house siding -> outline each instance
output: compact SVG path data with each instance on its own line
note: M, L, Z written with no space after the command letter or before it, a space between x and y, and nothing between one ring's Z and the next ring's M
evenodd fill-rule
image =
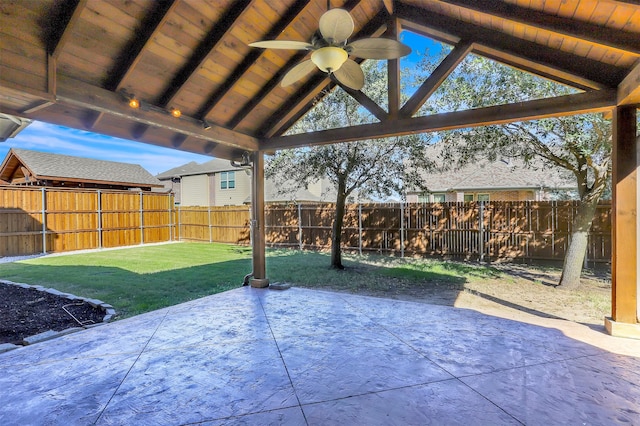
M208 175L194 175L192 176L183 176L181 180L181 197L180 204L183 206L209 206L209 179Z
M235 170L235 188L231 189L221 189L220 184L220 173L216 173L214 181L215 189L215 201L212 205L218 206L233 205L242 205L251 193L251 178L242 170Z

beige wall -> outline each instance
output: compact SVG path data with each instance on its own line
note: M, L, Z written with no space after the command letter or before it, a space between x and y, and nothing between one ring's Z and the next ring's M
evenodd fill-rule
M216 173L212 180L212 184L215 185L215 202L211 204L216 206L235 205L243 205L251 193L251 177L243 170L235 170L235 188L231 189L221 189L220 182L220 173Z
M207 175L196 175L192 176L183 176L181 179L181 193L180 206L205 206L209 205L209 179Z

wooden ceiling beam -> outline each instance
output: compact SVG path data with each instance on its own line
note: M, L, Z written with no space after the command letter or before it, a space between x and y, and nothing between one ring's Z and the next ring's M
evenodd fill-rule
M410 29L414 23L418 32L420 32L420 26L440 32L452 34L462 39L473 41L475 45L473 51L482 54L482 46L486 46L492 50L521 58L522 62L533 72L540 66L545 71L558 70L564 78L575 76L578 83L584 85L585 80L592 82L592 86L599 87L603 85L607 87L615 87L624 77L624 69L565 52L532 42L514 37L507 36L503 33L473 24L460 21L447 16L427 11L423 9L401 3L397 3L396 8L396 13Z
M399 114L401 99L401 84L400 59L391 59L387 61L387 72L388 94L388 112L390 118L397 118ZM400 22L395 16L390 16L386 34L391 38L399 41L399 36L402 29Z
M337 81L335 82L348 94L353 98L362 106L380 121L384 121L390 118L389 114L381 107L364 93L360 90L356 91L341 84Z
M210 129L204 129L200 121L192 118L183 116L179 120L162 111L142 108L136 109L131 109L119 94L61 75L59 78L57 104L66 104L94 111L102 112L131 121L172 131L178 133L242 150L255 151L258 147L258 140L250 136L221 127L212 124Z
M411 97L403 106L400 111L400 118L410 118L418 111L427 100L440 86L473 48L473 43L468 41L462 41L448 54L431 74Z
M197 115L202 118L206 118L221 100L244 75L255 62L259 59L263 52L263 49L252 49L245 57L235 68L223 84L210 95L207 101L200 109ZM286 29L308 4L308 0L298 0L293 4L264 37L265 40L275 39Z
M558 34L602 46L640 55L640 37L636 34L620 30L592 24L574 19L569 19L531 9L520 7L513 4L488 0L438 0L438 1L486 16L491 16Z
M63 28L61 33L57 41L52 41L56 46L49 46L51 57L57 60L70 38L72 32L86 7L88 0L79 0L76 5Z
M231 32L237 20L256 0L238 0L230 7L209 32L204 39L198 46L191 57L188 61L169 83L158 98L157 103L162 106L167 106L174 102L179 94L180 90L188 84L190 80L194 78L198 72L204 65L211 53L217 49L223 38Z
M181 0L175 0L171 2L156 2L154 10L146 16L144 21L140 26L136 36L124 49L116 63L115 67L108 73L109 77L104 86L106 89L117 92L125 86L128 79L135 69L141 59L143 54L151 44L173 12L179 5ZM90 129L96 126L102 118L105 113L99 112L86 124Z
M288 101L265 121L259 132L266 137L272 137L283 133L311 108L314 103L318 101L318 95L325 89L328 94L336 85L325 73L318 73L300 88L294 95L290 96ZM354 38L377 37L381 35L386 31L389 18L385 10L381 10ZM361 58L356 60L356 62L362 62Z
M212 51L214 51L221 41L223 37L233 29L233 25L236 20L255 0L239 0L230 7L220 19L221 24L213 27L197 47L191 57L187 62L170 81L155 101L161 107L166 107L172 103L177 98L180 91L197 73L204 64ZM134 130L138 138L142 138L149 127L143 124L138 124Z
M636 63L635 67L627 75L618 87L618 105L631 105L636 104L640 106L640 63Z
M137 29L134 36L125 46L119 54L119 58L115 61L115 65L108 73L108 78L104 83L104 87L111 91L117 91L123 87L141 59L144 53L154 41L154 39L162 29L163 26L175 10L180 4L181 0L174 0L172 1L158 1L154 3L154 9L149 13L145 17Z
M412 134L491 125L592 112L608 111L616 105L616 89L607 89L557 97L475 109L410 118L400 119L336 129L264 139L260 145L261 150L275 150L371 139L375 139Z

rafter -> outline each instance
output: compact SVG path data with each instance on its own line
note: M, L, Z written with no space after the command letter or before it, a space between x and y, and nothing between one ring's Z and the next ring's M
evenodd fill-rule
M411 28L411 23L417 24L415 28L420 32L420 27L431 28L437 31L452 34L462 39L473 40L476 44L473 51L482 54L482 46L486 46L496 52L503 52L514 57L522 58L523 62L533 73L541 64L543 71L558 70L565 79L575 76L575 80L580 84L584 85L588 81L594 82L590 87L615 87L624 76L624 69L618 67L575 55L522 39L507 36L503 33L473 24L459 21L444 15L426 11L422 9L400 3L396 4L396 12Z
M68 42L72 32L85 9L87 4L87 0L79 0L68 21L64 27L64 29L58 40L55 44L55 46L50 46L50 52L51 57L57 60L64 48Z
M255 0L240 0L233 4L219 20L222 24L214 26L204 39L198 46L191 57L187 62L166 86L157 100L157 104L162 107L165 107L172 104L177 97L181 89L194 77L204 64L212 51L214 51L224 36L228 34L233 28L233 24L236 20ZM140 124L136 128L136 133L140 139L148 129L148 126Z
M509 3L486 0L439 0L440 2L449 4L487 16L493 16L513 22L559 34L609 48L640 55L640 39L636 34L592 24L574 19L569 19L535 10L523 8Z
M268 96L271 91L277 88L285 74L294 66L300 62L307 54L307 51L297 53L289 59L285 65L277 71L269 81L261 88L259 92L250 99L226 124L226 126L233 129L254 109Z
M182 0L174 0L166 2L155 2L155 7L153 11L146 16L144 21L139 27L135 37L124 47L115 65L108 73L109 77L103 86L109 90L116 91L120 89L125 85L127 80L135 69L141 58L159 32L162 30L164 24L179 5Z
M191 79L195 76L205 63L211 52L215 50L225 36L231 32L236 21L256 0L238 0L226 12L198 46L189 60L182 69L178 72L167 86L157 101L160 106L167 106L174 102L182 88L186 86Z
M408 118L414 115L426 101L439 87L473 48L473 43L468 41L463 41L456 46L438 66L404 105L400 111L400 118Z
M635 104L640 105L640 63L636 63L635 67L628 74L618 87L618 105L630 105Z
M222 85L212 94L204 105L200 109L198 116L202 118L206 118L219 102L228 92L244 75L255 62L259 59L262 54L262 49L252 49L245 57L240 64L238 64ZM293 4L281 18L264 37L264 39L274 39L278 37L308 4L308 1L298 0Z
M357 91L349 88L343 85L338 82L338 84L341 88L358 102L362 106L380 121L384 121L389 118L389 114L374 101L366 95L366 94L359 90Z
M261 150L271 150L363 140L455 129L460 128L475 127L552 117L610 110L616 103L616 90L608 89L564 96L468 110L412 118L408 118L336 129L266 139L261 142Z
M109 79L105 82L104 87L113 91L120 91L126 84L127 80L135 70L145 51L153 41L171 15L179 5L182 0L175 0L171 2L156 2L154 11L148 15L136 36L124 49L120 59L116 61L116 65L109 73ZM103 117L104 113L100 112L87 124L88 129L96 126Z
M85 9L87 4L87 0L79 0L70 16L68 15L68 20L57 41L49 41L55 43L55 45L49 46L49 53L47 57L47 89L49 93L55 96L57 88L57 61L65 46L68 42L71 36L71 34Z

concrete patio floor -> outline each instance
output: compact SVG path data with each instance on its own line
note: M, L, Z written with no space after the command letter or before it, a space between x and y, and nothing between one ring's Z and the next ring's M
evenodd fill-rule
M640 424L640 342L609 337L601 331L566 321L534 318L526 314L516 320L466 309L294 288L282 291L245 287L0 354L0 425L54 424L77 425L179 425L188 424L365 425L386 424L409 425L442 424L487 425L514 424L541 425L568 424L579 425Z

